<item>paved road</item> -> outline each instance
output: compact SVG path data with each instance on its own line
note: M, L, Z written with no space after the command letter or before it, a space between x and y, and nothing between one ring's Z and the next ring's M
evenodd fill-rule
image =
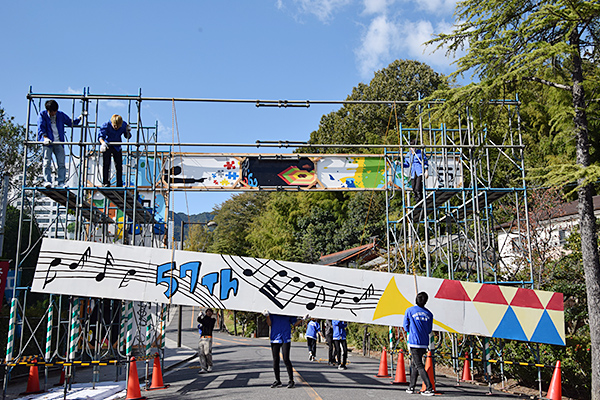
M378 400L422 398L405 393L406 386L390 384L392 378L375 378L379 368L379 361L350 353L348 369L341 371L327 365L325 346L319 346L317 353L320 362L309 362L306 343L292 343L291 358L295 372L296 387L292 389L282 388L270 389L273 378L270 343L266 338L252 339L233 336L223 332L216 332L214 336L214 369L212 373L198 374L199 364L195 353L198 337L193 320L198 309L193 310L190 306L183 311L182 348L176 348L178 314L173 315L167 331L167 346L165 353L163 381L171 386L165 390L148 391L142 390L141 394L150 400L215 398L253 400L278 398L286 400L307 399L320 399L345 400L374 398ZM455 379L436 377L436 387L443 397L469 400L487 397L488 388L464 383L457 387ZM103 367L100 372L99 381L107 384L115 381L117 370L113 367ZM6 399L14 399L25 390L26 381L10 383ZM92 368L79 368L75 382L82 384L92 381ZM514 399L519 397L494 391L494 397L500 399ZM138 361L139 380L143 383L145 364ZM50 388L59 379L56 372L47 383ZM281 362L282 381L287 382L285 367ZM97 390L94 399L106 398L101 390ZM124 371L120 372L118 379L125 379ZM29 398L42 399L44 394ZM74 392L71 398L78 398Z
M149 399L170 399L175 398L190 399L207 398L244 399L283 398L287 400L304 399L356 399L375 398L379 400L421 398L405 393L406 386L390 384L391 378L376 378L379 366L379 361L350 353L348 369L343 372L327 365L325 346L318 347L317 356L320 362L309 362L305 343L292 343L291 359L294 366L296 387L292 389L282 388L271 389L270 385L274 380L272 369L271 353L269 341L263 338L255 339L231 336L225 333L215 333L213 346L214 368L212 373L198 374L199 364L196 358L169 371L164 374L164 382L172 385L168 389L146 393ZM439 376L436 386L442 396L457 399L473 399L487 397L488 388L467 384L456 386L455 380ZM190 329L192 312L186 309L183 314L182 344L192 347L196 346L197 336L195 329ZM494 391L495 398L512 399L517 397ZM282 381L287 380L283 363L281 363ZM171 324L169 334L175 333L176 324Z

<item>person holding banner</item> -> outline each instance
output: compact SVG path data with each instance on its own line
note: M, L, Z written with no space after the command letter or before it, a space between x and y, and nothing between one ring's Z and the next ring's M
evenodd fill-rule
M270 328L270 338L273 361L273 368L275 376L275 381L270 388L282 387L282 383L280 377L280 352L282 353L283 359L289 377L287 388L293 388L295 384L293 377L293 367L290 360L291 340L291 327L300 325L303 320L295 317L274 314L270 314L268 310L264 310L263 314L266 318L267 324ZM308 314L304 318L306 321L310 318Z
M429 346L429 337L432 331L433 325L433 314L425 306L428 300L428 296L426 292L419 292L416 297L416 305L407 309L405 315L403 323L403 327L408 336L407 341L411 356L410 382L406 392L412 394L417 393L415 388L417 379L417 372L425 384L426 390L420 394L428 397L434 395L433 387L423 364L423 358Z
M309 354L309 361L316 361L317 339L317 335L320 335L324 340L324 338L321 332L320 324L313 318L311 318L307 325L306 331L306 335L307 343Z
M198 351L200 366L201 368L199 372L200 374L212 371L213 364L212 355L212 339L213 329L216 321L213 315L213 309L208 308L198 316L197 320L200 337L198 347Z
M338 369L341 370L346 370L347 356L348 354L346 336L346 332L347 322L336 320L332 320L333 332L333 340L335 347L335 357L338 364L339 364Z

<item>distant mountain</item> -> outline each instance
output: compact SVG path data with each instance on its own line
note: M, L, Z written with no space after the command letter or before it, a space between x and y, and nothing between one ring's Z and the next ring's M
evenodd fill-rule
M205 212L203 213L190 215L188 219L188 215L182 212L176 213L171 212L170 219L174 220L174 233L176 242L181 240L181 222L184 222L186 233L189 228L188 223L205 223L210 221L214 219L214 214L209 212Z

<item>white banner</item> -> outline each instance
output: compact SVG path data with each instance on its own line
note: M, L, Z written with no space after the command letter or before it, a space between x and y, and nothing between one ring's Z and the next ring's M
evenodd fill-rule
M37 292L149 302L202 306L235 310L260 312L266 309L273 313L302 316L308 313L313 317L384 325L401 326L406 309L412 306L417 292L424 291L430 296L427 306L434 314L434 330L564 345L565 341L562 294L527 289L346 268L215 254L55 239L44 239L33 283L33 291Z

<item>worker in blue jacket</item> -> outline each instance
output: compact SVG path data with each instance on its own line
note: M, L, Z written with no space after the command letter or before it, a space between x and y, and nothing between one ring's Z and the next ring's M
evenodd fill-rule
M122 134L127 139L131 139L131 127L124 121L120 115L116 114L112 116L110 121L103 124L98 135L99 141L101 144L100 151L103 155L103 186L110 187L110 172L111 156L115 164L117 187L123 187L122 149L121 151L121 145L112 144L115 142L122 142Z
M335 357L338 364L338 369L342 370L346 370L347 356L348 352L347 348L346 333L347 322L336 320L332 320L333 332L333 340L335 348Z
M48 100L45 104L45 110L40 113L37 120L38 136L38 141L43 141L43 160L44 186L49 189L52 185L52 155L54 154L57 165L57 187L64 187L66 179L65 154L64 145L61 143L66 141L65 132L65 125L71 127L78 124L82 118L81 114L78 118L73 120L67 115L59 110L59 104L54 100Z
M423 197L423 177L428 175L428 160L423 150L412 147L416 145L416 140L412 139L410 143L411 147L404 158L403 166L405 169L409 169L409 174L411 178L411 185L415 202L415 204L420 202Z
M293 388L295 384L293 377L293 367L290 359L291 341L291 327L300 325L303 320L296 317L275 314L271 314L265 309L262 314L266 317L267 324L270 328L270 338L273 362L273 368L275 376L275 380L270 388L277 388L282 386L280 375L280 352L282 353L283 359L289 377L287 388ZM307 314L303 319L307 320L310 318Z
M407 309L404 317L403 326L408 335L408 344L411 356L411 366L409 386L406 393L415 393L415 389L417 378L417 371L425 384L426 390L420 394L427 396L433 396L434 394L432 385L423 363L423 358L429 346L430 336L433 326L433 314L425 306L428 300L428 296L426 292L419 292L416 297L416 305Z

